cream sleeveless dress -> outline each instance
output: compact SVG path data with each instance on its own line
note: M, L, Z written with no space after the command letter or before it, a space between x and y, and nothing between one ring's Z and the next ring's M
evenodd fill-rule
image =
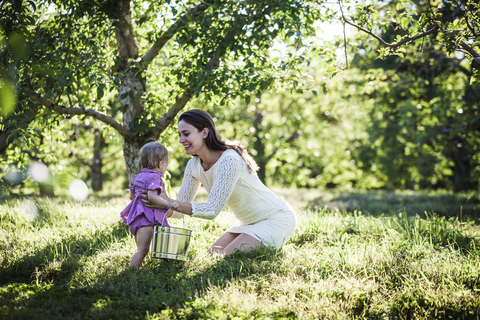
M285 201L272 192L261 182L256 174L250 173L247 165L241 156L234 149L227 149L209 170L205 171L201 165L201 159L195 155L187 164L182 184L176 200L192 203L192 211L192 217L213 220L227 204L239 222L226 231L233 233L245 233L259 240L266 246L281 248L294 233L296 226L296 217L293 208ZM202 183L209 194L208 202L193 203L195 197ZM181 213L174 212L173 218L181 218Z

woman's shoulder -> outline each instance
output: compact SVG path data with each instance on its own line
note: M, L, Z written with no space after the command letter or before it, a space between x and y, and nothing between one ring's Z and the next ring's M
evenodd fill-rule
M240 166L246 165L246 163L242 157L238 152L233 149L228 149L223 152L223 153L220 159L219 160L220 163L224 165L229 164L234 164Z
M242 160L242 157L233 149L228 149L223 152L218 161L221 162L229 161L234 160Z

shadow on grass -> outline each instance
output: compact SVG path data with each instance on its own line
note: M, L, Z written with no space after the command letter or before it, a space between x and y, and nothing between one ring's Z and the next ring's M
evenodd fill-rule
M214 259L212 264L195 272L195 258L186 262L150 259L144 268L133 270L127 269L103 279L97 284L87 287L73 287L68 284L68 276L55 275L51 283L38 285L21 283L13 283L0 291L0 315L1 319L81 319L85 318L108 319L145 318L147 313L152 314L166 311L171 319L177 318L188 319L209 318L206 312L217 312L214 307L208 308L195 304L195 298L201 297L210 290L227 286L229 282L238 279L274 272L283 256L283 252L263 248L246 254L238 253L226 259ZM76 271L71 269L67 273L71 275Z
M0 286L16 282L28 283L40 277L42 281L54 281L60 279L68 278L77 269L81 266L81 260L94 255L99 251L108 247L109 243L116 242L129 235L128 228L122 220L115 224L108 234L101 230L97 230L93 233L87 236L83 235L73 235L54 243L48 244L41 250L29 255L25 255L11 264L8 264L8 256L6 255L0 266ZM53 265L49 267L49 264L61 260L61 265Z
M423 218L426 212L440 216L449 217L457 217L461 220L475 220L480 221L480 194L475 192L467 193L436 192L420 191L416 192L412 191L362 191L342 192L339 191L335 192L324 193L309 204L308 209L321 209L327 206L329 210L337 210L351 212L356 211L375 216L388 215L394 215L400 212L405 212L411 216L418 215Z

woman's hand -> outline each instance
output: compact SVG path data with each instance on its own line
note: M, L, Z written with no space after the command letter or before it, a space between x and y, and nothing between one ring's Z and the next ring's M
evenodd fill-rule
M155 193L151 194L151 197L158 199L153 202L149 201L148 194L148 190L143 190L141 195L141 200L145 206L149 208L166 210L169 209L166 216L168 218L172 216L174 210L182 213L188 215L192 215L192 207L191 203L187 203L179 201L179 202L173 199L169 198L165 191L164 191L159 195ZM153 204L158 201L162 201L162 205Z
M159 195L155 193L151 193L150 194L148 190L143 190L141 196L141 200L144 204L146 207L156 209L163 209L163 210L172 208L177 209L178 209L179 205L176 201L172 199L167 196L165 191L164 191Z
M144 204L146 207L154 209L166 209L166 205L164 205L158 204L153 202L149 199L148 190L143 190L141 196L141 200Z
M143 190L141 194L141 201L146 205L144 206L150 207L151 205L151 203L148 198L148 190Z

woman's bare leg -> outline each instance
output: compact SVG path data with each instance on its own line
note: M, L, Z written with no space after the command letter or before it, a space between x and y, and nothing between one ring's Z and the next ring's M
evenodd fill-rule
M137 246L137 251L132 257L129 266L131 268L135 268L141 266L146 255L148 254L150 245L153 235L153 230L154 232L153 226L144 226L146 227L141 227L137 230L135 238Z
M211 254L212 253L222 253L223 249L226 247L240 235L239 233L234 233L226 232L217 240L215 242L208 250L207 252Z
M258 240L245 233L234 233L226 232L209 248L208 253L215 253L224 254L227 256L237 249L244 252L248 252L253 249L262 246L262 243Z
M234 252L234 251L239 250L243 252L247 252L251 251L251 250L262 246L261 242L255 238L247 234L243 233L239 235L232 241L223 249L223 253L227 256Z

